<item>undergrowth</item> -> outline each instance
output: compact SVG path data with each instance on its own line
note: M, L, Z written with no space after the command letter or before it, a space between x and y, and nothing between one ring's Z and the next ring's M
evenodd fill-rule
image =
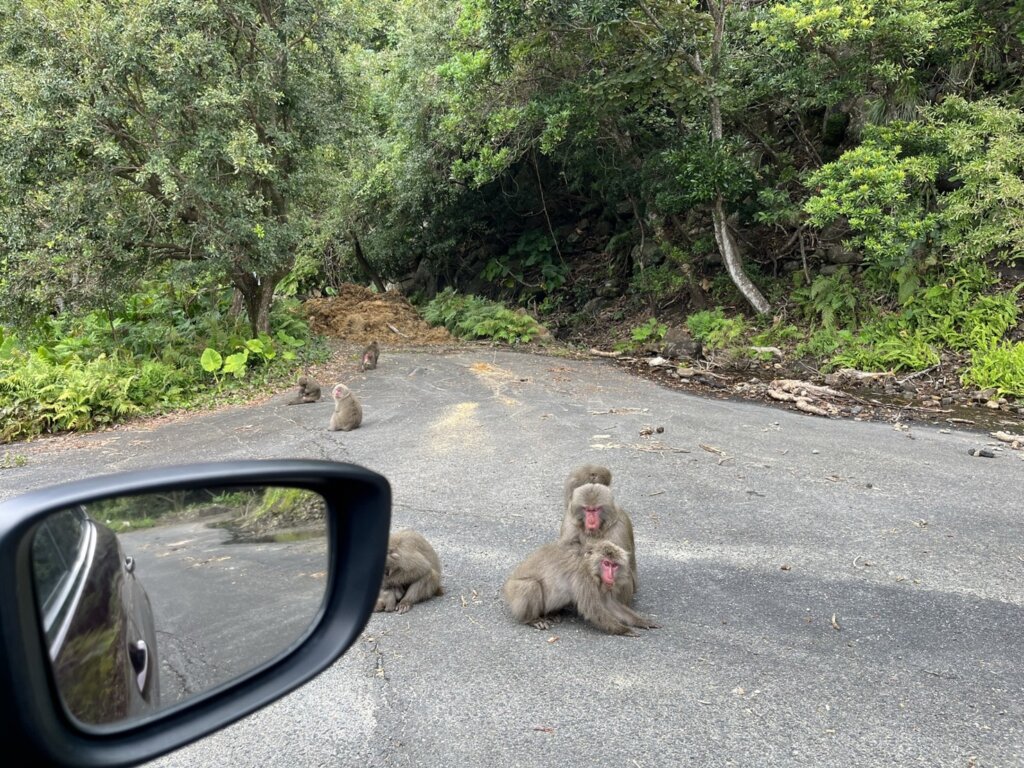
M0 328L0 443L28 439L42 434L91 430L139 416L212 403L219 398L247 392L272 380L290 378L295 367L296 349L308 345L309 329L286 302L278 302L270 319L277 331L275 338L250 339L245 322L230 315L230 291L205 297L193 295L186 297L167 283L153 283L142 293L128 297L117 311L94 311L75 318L70 312L15 332ZM224 377L205 371L201 362L203 349L215 345L229 353L245 352L247 378Z
M541 332L539 324L527 314L510 310L501 304L473 295L460 295L448 287L427 304L423 311L424 319L433 326L441 325L457 337L468 339L487 339L512 344L529 342Z

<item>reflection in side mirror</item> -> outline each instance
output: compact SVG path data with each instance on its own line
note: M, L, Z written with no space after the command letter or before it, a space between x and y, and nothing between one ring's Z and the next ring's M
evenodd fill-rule
M52 512L34 531L31 552L36 601L56 685L66 711L83 726L122 727L244 676L295 646L313 628L324 601L328 562L326 503L319 494L305 489L272 486L202 488L117 497Z

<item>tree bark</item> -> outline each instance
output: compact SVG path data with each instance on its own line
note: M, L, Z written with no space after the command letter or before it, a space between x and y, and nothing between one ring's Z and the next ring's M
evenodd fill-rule
M242 296L252 336L256 337L259 333L270 333L269 313L273 302L274 291L277 285L287 272L279 272L261 277L251 272L236 271L232 277L232 281Z
M362 250L360 241L357 235L354 231L350 230L349 233L353 240L355 259L361 268L381 293L385 292L386 288L380 276L371 267Z

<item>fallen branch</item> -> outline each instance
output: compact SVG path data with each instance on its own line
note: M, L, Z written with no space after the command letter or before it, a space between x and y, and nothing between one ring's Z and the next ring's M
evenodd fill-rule
M624 353L621 351L606 351L600 350L596 348L590 348L590 354L601 357L612 358L616 358L620 357Z
M409 336L403 333L397 329L393 324L387 323L387 327L392 331L398 335L404 338L409 338Z

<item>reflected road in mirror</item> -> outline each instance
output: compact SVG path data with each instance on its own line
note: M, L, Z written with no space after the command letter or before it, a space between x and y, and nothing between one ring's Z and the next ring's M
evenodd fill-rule
M33 543L33 561L40 611L58 686L66 708L82 725L123 726L237 679L292 647L310 629L323 601L328 563L325 504L319 495L303 488L196 488L176 493L115 498L55 513L37 529Z

